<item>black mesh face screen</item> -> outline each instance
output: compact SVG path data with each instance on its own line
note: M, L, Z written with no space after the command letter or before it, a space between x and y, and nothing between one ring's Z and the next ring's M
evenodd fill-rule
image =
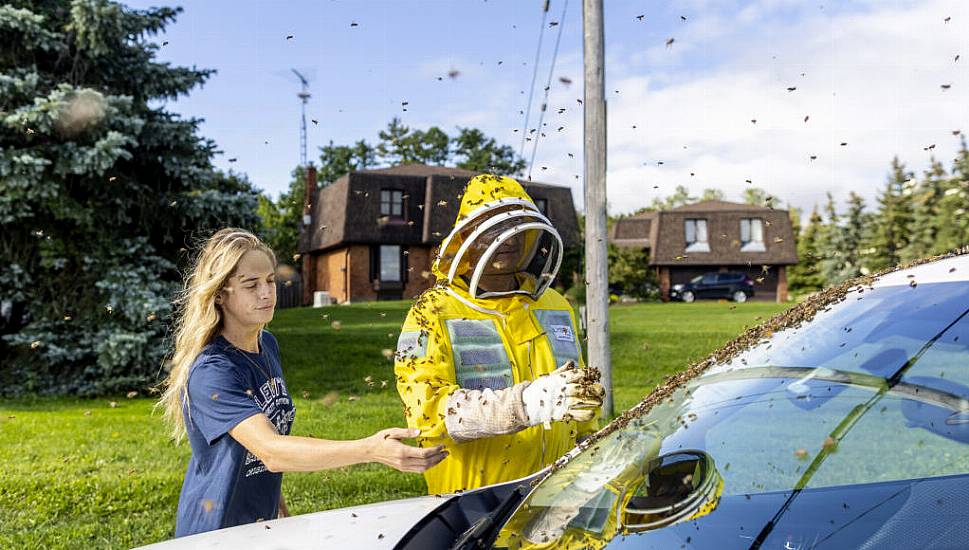
M547 267L554 270L554 264L556 260L556 255L560 254L558 242L550 233L543 231L535 244L534 253L531 259L522 271L536 278L540 278ZM548 262L551 257L552 261Z

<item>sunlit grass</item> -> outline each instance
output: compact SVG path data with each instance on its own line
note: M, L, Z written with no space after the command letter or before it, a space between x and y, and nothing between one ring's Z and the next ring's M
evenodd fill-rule
M160 417L152 414L153 401L143 395L132 399L118 396L95 399L39 398L7 399L0 406L0 548L105 547L130 547L167 539L173 536L177 501L189 455L187 443L177 447L170 443ZM287 383L298 407L294 434L328 438L360 438L386 427L405 425L393 381L392 364L382 351L393 348L409 302L382 302L317 309L282 310L269 328L279 339ZM616 408L619 412L638 402L656 384L738 334L743 328L784 308L772 303L723 304L709 302L690 304L643 304L613 307L611 316L612 352ZM295 514L418 495L426 491L423 478L372 464L319 473L287 474L282 487L291 511ZM372 376L372 387L363 379Z

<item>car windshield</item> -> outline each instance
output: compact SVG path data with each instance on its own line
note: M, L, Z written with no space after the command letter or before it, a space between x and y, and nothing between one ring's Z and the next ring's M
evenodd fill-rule
M699 284L703 279L704 275L700 275L690 279L690 283L697 284Z
M716 516L720 500L774 494L790 501L799 491L969 474L969 283L962 281L858 287L799 326L778 331L726 362L714 366L641 416L619 420L626 424L582 451L540 483L506 525L495 545L500 548L524 548L540 543L542 548L602 547L615 536L649 531L688 519ZM763 524L774 525L792 503L770 509L778 515ZM831 519L830 530L842 529L848 517ZM767 542L785 543L764 526ZM691 534L703 523L690 521Z

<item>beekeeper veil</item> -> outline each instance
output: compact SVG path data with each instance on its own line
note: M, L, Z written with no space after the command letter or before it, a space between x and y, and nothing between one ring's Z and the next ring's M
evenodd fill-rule
M465 285L472 298L494 298L522 293L536 300L553 282L561 263L563 246L560 236L547 217L542 214L518 182L510 178L487 175L473 177L463 195L458 220L450 233L442 243L434 267L439 279L444 279L450 284L457 282Z

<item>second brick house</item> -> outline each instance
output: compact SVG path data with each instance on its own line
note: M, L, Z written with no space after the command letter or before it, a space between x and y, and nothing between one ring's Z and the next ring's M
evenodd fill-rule
M390 299L412 299L435 282L430 270L435 249L451 229L456 218L463 188L476 172L446 167L410 164L382 169L354 171L319 189L312 169L307 176L307 201L298 250L301 256L304 305L312 303L314 292L325 291L338 303ZM566 248L576 243L578 231L576 214L569 187L522 181L524 188L560 233Z
M787 210L723 201L711 200L660 211L651 211L620 219L612 227L609 238L614 245L644 249L649 255L649 264L656 272L663 298L667 299L672 285L684 283L707 272L732 271L744 272L755 281L755 299L786 301L788 297L786 267L798 262L792 224Z

